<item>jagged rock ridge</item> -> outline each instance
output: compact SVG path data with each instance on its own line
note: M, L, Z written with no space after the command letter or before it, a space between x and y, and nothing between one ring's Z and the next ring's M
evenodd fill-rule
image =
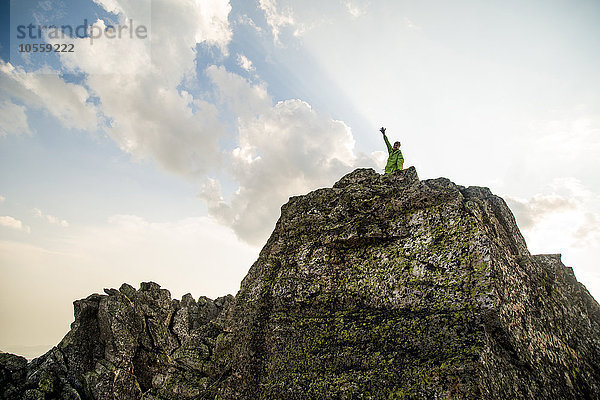
M6 399L65 399L103 399L202 398L214 380L210 378L215 372L210 359L213 354L217 337L223 332L221 316L224 309L228 308L233 300L231 295L212 300L202 296L197 302L188 294L180 300L172 300L169 291L161 288L157 283L141 283L141 287L138 291L124 283L119 290L107 289L105 295L93 294L85 299L74 302L75 318L70 331L57 346L43 356L27 364L24 358L8 354L0 354L0 381Z
M466 399L600 399L600 307L556 254L531 256L505 202L485 188L457 186L445 178L420 181L413 167L384 177L371 170L358 169L331 187L293 198L284 206L275 230L247 275L236 297L194 301L189 295L178 302L156 284L145 284L137 291L127 285L75 302L75 321L70 332L55 349L28 364L22 358L6 354L0 355L0 378L5 398L122 399L381 399L449 398Z

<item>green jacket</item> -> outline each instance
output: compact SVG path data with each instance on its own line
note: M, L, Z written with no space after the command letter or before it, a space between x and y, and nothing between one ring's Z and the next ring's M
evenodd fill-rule
M403 165L404 159L402 153L400 149L394 150L388 139L384 133L383 137L388 149L389 155L385 169L385 174L389 174L394 172L398 170L403 170Z

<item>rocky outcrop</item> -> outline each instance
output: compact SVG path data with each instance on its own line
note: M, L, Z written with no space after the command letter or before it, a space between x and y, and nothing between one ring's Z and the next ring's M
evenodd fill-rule
M54 350L28 364L24 359L3 353L0 357L0 376L5 398L124 399L595 399L600 398L600 306L556 255L531 255L505 202L485 188L458 186L444 178L420 181L413 167L384 177L371 170L356 170L331 187L293 198L284 206L275 230L246 276L236 297L194 300L188 295L178 302L156 284L146 283L137 291L127 285L75 302L75 321L70 332Z
M569 399L597 398L600 391L600 308L558 256L531 256L505 202L484 188L458 186L445 179L419 181L414 168L389 176L381 176L370 170L358 170L339 181L332 189L323 189L289 200L271 237L243 282L226 325L231 333L229 351L220 353L231 359L232 374L222 386L223 397L253 399L335 398L340 399L368 398Z
M105 295L94 294L85 299L74 302L75 318L70 331L59 344L45 355L28 364L24 358L6 354L0 354L0 377L5 399L123 399L158 398L171 399L214 398L215 388L213 384L218 378L211 361L217 337L223 332L221 315L231 304L233 296L222 297L213 301L202 296L197 302L188 294L180 300L172 300L169 292L154 283L143 283L138 291L125 283L119 290L105 290Z

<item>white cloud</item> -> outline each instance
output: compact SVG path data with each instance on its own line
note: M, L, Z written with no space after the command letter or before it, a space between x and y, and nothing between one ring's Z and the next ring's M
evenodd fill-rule
M51 224L56 225L63 227L69 227L69 223L65 220L64 220L52 215L45 214L39 209L34 207L33 212L33 213L36 217L44 219Z
M0 216L0 226L11 229L21 231L23 231L27 233L30 233L30 227L26 226L22 223L22 221L16 219L10 216Z
M109 12L118 14L119 25L147 26L150 35L146 40L126 35L111 40L105 36L97 39L91 44L88 38L72 40L78 50L74 53L60 53L64 70L84 75L84 85L64 82L56 71L44 70L28 72L4 62L0 63L0 87L6 95L17 99L32 107L46 109L67 127L94 131L99 124L121 148L137 159L152 158L165 169L188 177L196 177L217 166L220 160L218 140L225 132L218 118L218 109L202 99L196 99L180 88L180 84L195 77L196 45L201 44L216 46L225 55L232 36L228 21L231 6L227 0L156 0L151 3L128 0L94 0ZM18 120L11 123L12 130L24 127L23 112L15 114ZM96 20L93 29L103 30L107 27L104 20ZM97 107L90 101L92 96L98 99Z
M555 252L569 247L578 248L595 246L600 245L600 227L598 223L600 217L596 209L597 199L581 182L574 178L560 178L553 181L549 186L553 193L547 194L538 194L529 199L505 198L514 214L516 219L526 238L532 252Z
M87 130L94 130L98 125L97 111L94 105L88 102L90 95L87 89L82 86L63 81L55 71L43 70L36 73L28 73L22 69L0 60L0 87L3 93L3 97L17 98L32 107L46 109L66 127ZM22 114L16 122L22 126L27 122Z
M185 61L184 69L189 67L187 58L187 54L194 52L194 48L197 43L205 43L209 45L219 47L223 53L227 55L227 46L231 40L233 34L229 25L228 18L231 8L228 0L155 0L151 2L135 0L93 0L107 11L118 15L121 23L125 23L127 19L131 19L147 26L151 32L152 46L153 52L157 52L153 62L158 62L169 71L174 67L181 66L180 61Z
M517 220L522 229L530 229L550 214L565 212L577 208L576 202L572 199L554 194L547 195L543 194L538 194L529 199L522 199L507 197L506 199Z
M2 203L7 199L5 197L0 195L0 203Z
M263 29L254 22L254 20L247 15L243 15L238 17L236 23L239 24L247 25L253 28L256 32L261 33L263 32Z
M218 118L218 111L215 106L203 100L194 98L186 91L181 89L179 85L195 77L196 45L203 44L217 46L224 55L232 35L228 22L228 17L231 7L227 1L219 0L159 0L152 2L151 20L147 2L126 0L97 0L107 11L119 13L119 24L126 24L130 21L148 25L151 37L146 40L137 38L109 39L104 37L97 39L91 46L88 39L76 39L77 54L70 56L66 53L61 59L68 70L86 73L85 83L99 100L99 109L111 123L105 128L110 137L117 142L121 149L138 159L151 158L166 170L188 177L195 178L218 165L220 158L218 140L224 133L224 129ZM101 29L105 28L105 22L99 19L94 25Z
M237 59L238 64L240 67L248 72L252 72L255 71L255 67L253 65L252 61L251 61L245 56L241 54L238 54Z
M281 43L279 38L281 31L284 27L295 26L294 18L292 12L291 7L281 7L277 0L259 0L260 8L264 11L268 25L271 27L275 44L280 44Z
M262 242L272 229L280 207L292 195L297 195L322 186L330 186L345 173L352 169L356 157L353 151L354 143L349 127L342 122L333 120L328 116L315 111L306 103L299 100L289 100L279 103L255 119L243 122L240 127L240 146L233 151L233 173L240 185L239 191L234 195L231 204L235 212L232 225L240 236L252 242Z
M573 238L578 241L583 241L585 246L588 240L595 240L597 243L600 238L600 228L599 224L600 220L597 214L590 212L586 212L582 221L577 227L573 234Z
M556 178L551 181L548 187L555 192L560 194L564 196L571 197L575 199L580 202L588 202L593 200L596 195L590 190L578 179L574 177L564 177L560 178Z
M387 161L388 155L387 151L375 151L371 153L371 158L373 159L376 166L379 170L383 170L385 167Z
M7 100L0 103L0 136L5 136L11 134L30 134L31 130L28 125L27 116L25 112L26 108L15 104Z
M238 122L239 139L238 146L232 151L229 173L240 186L228 202L222 196L220 183L214 179L207 180L200 195L207 203L210 214L226 225L231 226L240 237L253 244L261 244L273 228L281 205L291 196L305 193L310 190L325 186L330 186L338 179L357 165L372 166L374 159L354 152L354 140L350 129L347 125L313 109L308 103L295 99L280 102L274 105L263 87L251 84L238 75L227 72L224 68L212 66L206 71L220 93L220 98L239 115Z
M290 34L297 38L302 37L309 32L321 27L339 25L340 20L356 19L367 14L371 6L371 0L348 0L334 1L308 0L299 1L289 0L260 0L259 5L265 16L267 23L271 29L275 45L286 46L284 34ZM318 39L323 41L322 36Z
M236 74L228 72L222 65L218 67L213 65L206 68L206 73L216 87L216 95L220 102L228 106L234 114L240 117L248 117L257 115L272 106L272 100L268 93L265 84L250 85L243 77Z
M120 0L93 0L94 2L102 7L107 11L111 13L118 14L123 12L123 10L120 4Z
M189 177L198 176L219 162L218 138L223 134L224 130L219 121L217 108L207 102L194 99L186 92L179 92L176 87L167 84L156 74L140 74L135 83L127 83L127 78L109 78L102 76L93 76L88 78L91 87L96 90L103 102L101 107L104 113L111 117L111 125L107 133L117 142L121 149L138 158L152 158L165 169Z
M344 0L344 4L348 12L352 17L357 18L366 15L372 2L368 1Z

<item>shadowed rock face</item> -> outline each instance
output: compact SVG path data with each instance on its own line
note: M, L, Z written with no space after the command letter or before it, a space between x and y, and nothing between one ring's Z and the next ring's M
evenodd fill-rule
M372 170L358 169L331 187L293 198L284 206L275 230L243 281L238 296L194 301L188 294L181 301L171 300L169 292L150 282L136 290L127 285L75 302L75 321L70 332L55 349L28 364L21 357L0 354L0 382L5 398L60 399L463 399L600 399L600 307L556 254L531 256L505 202L485 188L458 186L446 179L420 181L413 167L392 175L382 176Z

